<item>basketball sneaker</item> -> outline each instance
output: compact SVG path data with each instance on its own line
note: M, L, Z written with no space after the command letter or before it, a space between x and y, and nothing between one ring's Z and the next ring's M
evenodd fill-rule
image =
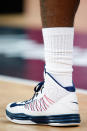
M57 81L54 78L50 73L46 72L46 76L48 80L47 82L44 81L39 83L34 89L35 92L32 98L28 100L21 102L17 102L8 104L6 108L6 115L7 119L15 123L24 124L41 124L53 126L76 126L80 124L80 117L79 112L78 105L75 88L74 83L73 86L64 87ZM45 85L46 83L47 87ZM49 85L51 86L48 86Z

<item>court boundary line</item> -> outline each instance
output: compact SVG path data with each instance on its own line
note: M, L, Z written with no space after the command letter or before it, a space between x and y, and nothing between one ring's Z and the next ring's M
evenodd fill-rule
M0 81L10 82L13 83L26 85L29 86L27 85L36 86L39 82L40 81L28 80L21 78L14 77L2 75L0 75ZM76 88L77 92L78 93L82 94L86 94L87 96L87 90L85 89L80 89Z
M21 78L8 76L0 75L0 81L4 81L14 83L12 82L16 83L21 84L34 86L37 85L39 81L29 80Z

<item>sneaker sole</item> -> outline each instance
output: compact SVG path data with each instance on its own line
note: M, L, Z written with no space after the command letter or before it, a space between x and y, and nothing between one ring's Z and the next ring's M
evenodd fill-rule
M10 112L6 110L6 116L9 121L20 124L40 124L54 126L79 126L80 124L80 115L78 114L68 114L58 115L44 116L31 116L21 113L17 114L11 113Z

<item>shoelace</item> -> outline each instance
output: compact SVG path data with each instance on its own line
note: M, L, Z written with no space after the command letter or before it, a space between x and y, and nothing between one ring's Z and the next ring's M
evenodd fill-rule
M31 101L32 99L32 102L36 95L37 98L37 96L39 91L41 91L42 94L42 90L44 87L44 81L43 81L41 82L36 86L35 85L34 92L35 92L32 98L28 100L22 102L25 102L25 104L29 104Z
M50 104L56 103L54 101L49 98L45 95L43 97L38 100L39 99L35 99L33 98L37 97L39 92L41 92L41 94L44 87L44 82L45 81L41 82L34 88L34 92L35 92L32 98L29 100L24 101L25 103L25 108L32 111L44 111L42 110L46 111ZM44 101L44 99L45 99L45 100ZM48 103L49 103L49 104L48 105Z

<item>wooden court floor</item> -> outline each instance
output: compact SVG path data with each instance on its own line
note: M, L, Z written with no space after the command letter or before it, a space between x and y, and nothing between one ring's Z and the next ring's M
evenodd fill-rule
M20 125L12 123L7 120L6 121L5 114L5 108L7 104L14 101L18 101L19 99L19 101L28 99L32 96L33 92L33 87L29 85L19 84L12 82L0 81L0 131L45 131L43 130L50 131L87 131L87 95L83 94L76 94L78 95L79 103L81 118L81 125L78 127L54 127L39 125Z

